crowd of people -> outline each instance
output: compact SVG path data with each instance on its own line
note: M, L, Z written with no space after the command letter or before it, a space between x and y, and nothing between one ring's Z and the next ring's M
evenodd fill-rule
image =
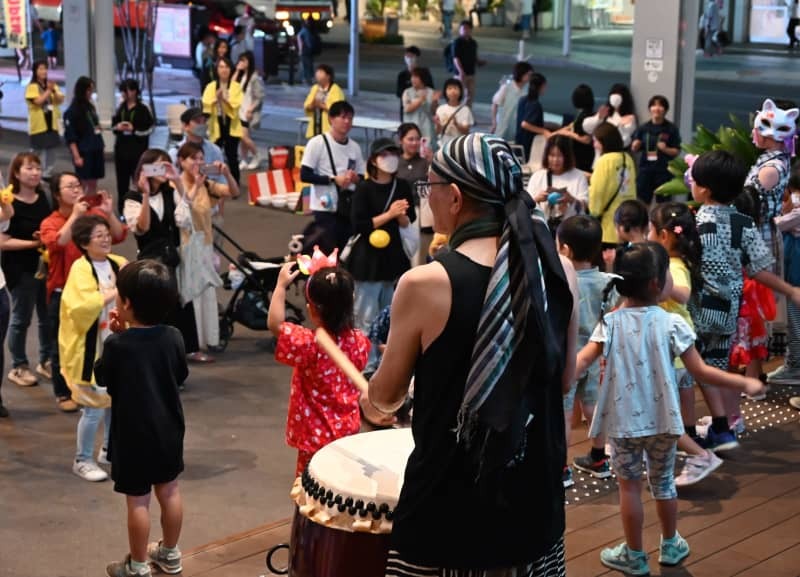
M455 71L438 92L417 48L408 46L397 86L402 120L396 138L376 138L365 154L350 134L356 109L345 98L330 65L318 64L304 107L309 123L299 178L310 186L311 221L304 232L304 252L313 254L304 285L311 324L328 332L352 363L371 378L368 392L361 393L317 346L313 330L286 321L286 289L302 275L296 261L286 263L274 287L267 324L276 338L276 360L293 367L286 441L298 451L296 473L302 475L314 453L332 441L367 426L395 426L401 407L413 406L412 428L418 448L411 454L395 517L388 575L510 575L564 575L564 489L574 484L573 468L597 479L617 475L625 542L601 552L602 564L637 576L650 572L642 541L644 460L662 531L659 563L675 566L689 555L690 546L677 530L677 488L700 482L723 464L718 454L734 450L745 427L740 394L763 399L766 383L800 385L800 172L791 165L798 108L766 99L754 120L753 139L761 154L751 168L722 150L691 158L686 178L695 208L658 192L672 176L667 165L680 154L681 138L663 95L648 99L649 120L638 119L628 86L615 83L597 109L592 88L580 83L570 96L575 111L559 127L546 122L541 100L548 79L521 61L492 99L491 134L474 132L475 71L481 63L469 21L464 21L453 52ZM52 174L63 93L47 77L48 61L36 61L27 91L31 151L16 155L8 170L9 192L0 196L0 315L0 343L9 331L10 381L23 388L49 378L60 411L80 411L72 471L87 482L111 478L127 501L131 554L108 567L108 577L149 576L152 562L168 573L180 572L181 499L176 480L183 468L184 421L178 392L188 374L186 361L209 361L221 350L216 291L222 283L213 254L213 226L227 199L239 196L240 170L257 168L263 159L249 132L259 123L265 88L243 35L233 43L206 35L196 53L203 104L180 115L185 137L170 151L149 147L154 121L134 79L120 83L121 102L113 117L116 198L96 185L105 175L104 146L90 77L78 78L63 118L73 169ZM770 301L776 293L787 296L789 340L784 366L765 376ZM589 427L590 451L566 460L571 430L584 419ZM150 490L162 506L163 541L148 544ZM434 506L453 520L452 548L444 546L427 514ZM38 361L32 371L25 344L34 309L39 322ZM711 414L701 428L695 415L694 384L698 384ZM138 254L131 264L111 250L132 234ZM159 448L145 453L135 435L146 435ZM677 450L688 455L676 477ZM531 499L509 499L522 486ZM104 431L97 456L94 448L102 421ZM536 171L523 167L536 154ZM460 503L475 503L466 517ZM510 144L523 149L522 163Z

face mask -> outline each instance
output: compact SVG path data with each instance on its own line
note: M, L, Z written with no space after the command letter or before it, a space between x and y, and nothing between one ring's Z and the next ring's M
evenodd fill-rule
M194 125L191 129L191 134L197 137L204 138L207 134L207 126L204 124Z
M392 174L396 173L398 169L399 163L399 156L393 154L391 155L379 156L376 160L376 166L382 171Z
M621 95L617 94L613 94L609 96L609 103L613 108L617 109L622 103L623 99Z
M405 56L405 58L404 58L406 66L410 68L416 65L418 59L414 56Z
M91 99L93 103L96 103L98 99L98 94L95 92L94 91L91 95Z

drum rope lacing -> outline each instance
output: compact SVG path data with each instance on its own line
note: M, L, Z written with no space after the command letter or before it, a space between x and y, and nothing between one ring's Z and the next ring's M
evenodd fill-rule
M340 494L334 494L331 490L326 488L313 478L306 467L301 476L301 486L309 496L327 507L335 508L341 513L346 512L352 516L357 515L364 518L371 514L374 520L378 520L384 517L388 521L393 521L394 511L386 502L379 505L372 501L365 504L363 500L359 499L355 500L351 497L345 497Z

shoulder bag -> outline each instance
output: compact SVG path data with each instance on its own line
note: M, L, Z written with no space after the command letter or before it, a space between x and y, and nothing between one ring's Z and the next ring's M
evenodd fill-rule
M214 268L209 248L205 242L205 233L196 229L193 223L193 219L189 218L190 228L190 235L188 241L180 247L180 261L176 272L179 294L181 303L185 305L199 297L207 288L223 286L222 280Z
M337 192L337 202L336 213L339 217L347 219L349 221L351 217L352 199L353 191L340 188L333 178L331 183L335 188ZM327 150L328 156L334 178L337 174L337 171L331 147L326 134L322 135Z

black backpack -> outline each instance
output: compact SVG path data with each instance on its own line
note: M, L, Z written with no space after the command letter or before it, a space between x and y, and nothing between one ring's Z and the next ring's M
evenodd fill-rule
M457 70L454 62L455 54L455 39L445 46L443 53L445 67L448 73L452 74L456 74Z

